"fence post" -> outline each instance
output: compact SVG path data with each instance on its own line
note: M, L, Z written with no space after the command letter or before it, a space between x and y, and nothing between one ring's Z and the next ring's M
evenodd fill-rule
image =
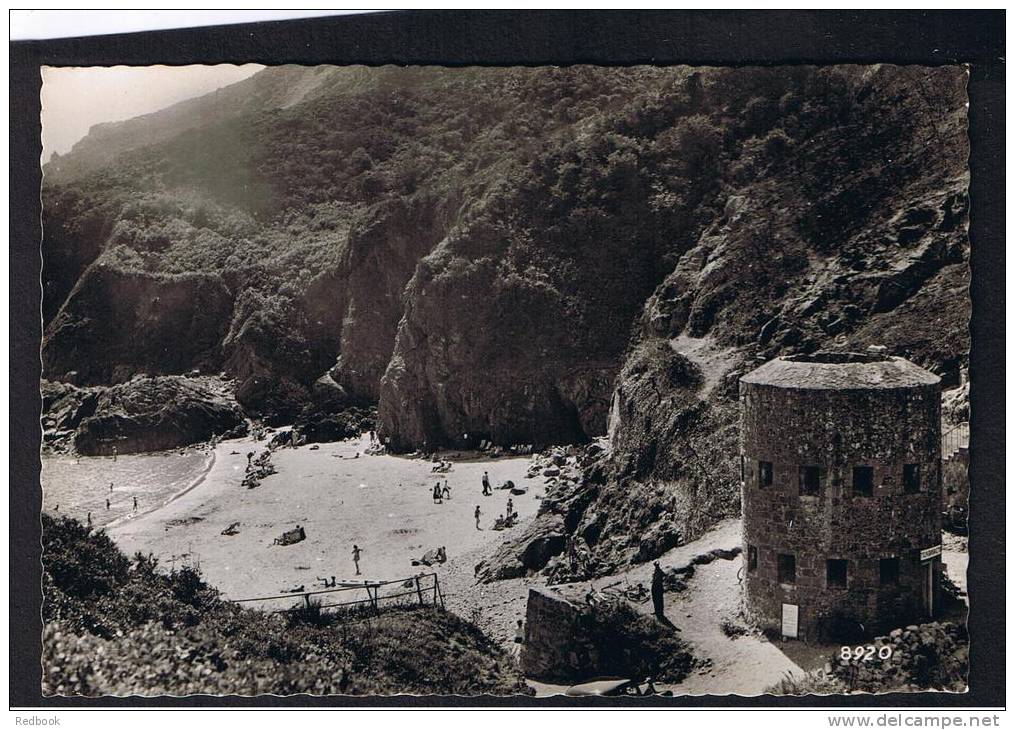
M445 606L443 594L439 586L439 581L437 576L435 572L434 577L435 585L435 589L439 598L441 610L445 610Z
M415 576L415 582L417 590L420 606L424 606L424 600L423 598L419 576Z

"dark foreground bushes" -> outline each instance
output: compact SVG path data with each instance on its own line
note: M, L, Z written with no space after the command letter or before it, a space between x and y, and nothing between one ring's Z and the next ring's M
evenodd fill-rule
M827 670L819 670L797 678L786 677L769 691L778 694L839 694L849 692L872 693L933 690L955 692L966 692L969 661L968 635L965 625L943 621L897 628L888 635L875 638L872 645L876 648L872 655L844 656L841 650L831 656Z
M103 532L91 534L76 520L43 516L44 583L43 692L50 695L273 694L500 694L529 693L509 658L475 626L448 612L433 608L393 608L376 615L318 616L311 620L245 610L223 601L190 567L163 573L151 557L126 558Z
M695 661L687 646L679 637L674 628L638 612L627 603L616 603L601 608L591 614L593 625L591 632L595 641L603 673L612 675L636 678L651 677L657 681L675 683L682 681L694 669Z

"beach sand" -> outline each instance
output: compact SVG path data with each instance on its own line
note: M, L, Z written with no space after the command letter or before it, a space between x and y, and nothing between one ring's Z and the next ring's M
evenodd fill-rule
M444 574L454 562L459 576L465 568L455 559L489 545L491 549L518 532L519 526L502 532L489 529L496 516L504 512L509 491L494 489L494 496L481 497L481 475L488 470L493 486L508 480L531 487L527 495L513 496L514 507L523 523L535 514L543 488L524 477L529 461L527 457L456 460L453 471L445 475L431 474L432 463L422 459L383 455L365 456L366 439L275 450L271 459L278 472L262 480L260 487L247 489L241 485L249 451L261 451L266 447L249 439L225 441L216 448L214 462L200 485L154 512L111 526L108 533L126 553L152 552L166 569L185 564L198 565L206 581L231 600L277 594L301 585L308 590L322 587L318 578L334 576L340 581L401 579L422 571ZM412 566L411 560L438 546L446 546L450 563L429 568ZM290 546L272 545L276 537L298 525L304 527L308 539ZM453 498L435 505L430 492L438 479L448 481ZM352 556L353 544L361 547L361 575L356 576ZM225 536L220 533L234 522L239 522L237 535ZM479 504L482 530L476 530L473 513Z
M431 474L432 463L418 458L364 455L365 439L273 451L272 460L278 471L251 491L241 486L248 451L261 452L266 446L246 439L223 442L205 462L208 472L173 482L189 484L184 492L149 513L124 516L106 530L126 553L152 552L165 568L196 563L207 582L231 599L276 595L301 585L310 590L322 588L317 578L335 576L341 581L404 579L421 571L437 573L447 608L472 621L506 649L511 650L515 621L524 618L529 587L544 584L540 575L479 585L474 579L474 565L493 554L502 542L516 536L535 515L544 491L543 478L525 479L528 457L493 458L474 454L454 459L454 470L446 475ZM662 687L678 694L725 694L758 695L787 674L800 674L819 665L827 652L791 643L771 643L756 633L730 640L721 630L721 618L737 612L741 558L701 566L684 594L667 594L666 613L700 660L709 660L678 686ZM728 519L695 541L675 548L659 558L662 566L680 566L716 547L728 549L741 543L740 521ZM487 470L495 486L509 479L530 489L526 495L511 497L521 519L517 527L502 532L489 529L495 517L503 512L509 491L494 489L494 496L481 497L481 475ZM592 583L598 588L618 582L650 582L651 563L629 567ZM447 549L448 563L431 567L412 566L411 560L442 544ZM275 538L298 524L306 528L307 540L290 546L272 545ZM453 497L442 504L432 502L432 486L447 478ZM299 599L287 597L281 601L248 604L265 609L287 608ZM562 692L567 686L531 683L540 695ZM354 542L362 549L361 576L356 575L351 553ZM483 530L476 530L472 511L481 506ZM239 521L237 535L224 537L221 531ZM566 588L583 592L589 582ZM646 602L639 610L652 610Z

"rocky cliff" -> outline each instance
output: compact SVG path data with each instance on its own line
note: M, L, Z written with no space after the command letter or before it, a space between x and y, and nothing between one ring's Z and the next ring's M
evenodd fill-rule
M223 370L237 382L237 398L248 414L277 423L376 404L380 432L396 451L444 445L575 443L609 433L610 453L561 515L567 534L580 534L606 563L649 558L735 510L735 376L763 358L824 348L881 346L931 369L955 386L968 353L965 70L876 65L861 67L555 69L271 68L227 90L111 129L47 167L44 189L45 371L50 378L109 384L140 373L183 374L195 368Z
M169 275L122 271L98 262L85 272L47 328L42 349L43 369L52 377L80 384L122 383L136 374L160 374L183 373L195 369L218 372L222 364L221 345L232 311L232 295L218 276L197 274Z
M85 455L103 455L163 451L206 441L213 437L226 435L238 436L246 433L247 425L244 415L232 396L232 384L215 377L137 376L129 381L108 387L100 386L82 388L43 380L42 389L45 413L43 420L48 444L60 450L72 446L76 452Z

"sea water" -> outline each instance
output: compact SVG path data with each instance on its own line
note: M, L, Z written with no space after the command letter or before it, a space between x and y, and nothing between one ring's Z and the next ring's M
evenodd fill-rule
M51 514L72 516L84 522L91 511L93 526L104 526L139 515L161 506L196 483L209 469L213 458L210 453L195 448L154 453L122 455L116 457L78 457L66 455L43 455L42 462L43 511ZM137 497L137 510L133 505Z

